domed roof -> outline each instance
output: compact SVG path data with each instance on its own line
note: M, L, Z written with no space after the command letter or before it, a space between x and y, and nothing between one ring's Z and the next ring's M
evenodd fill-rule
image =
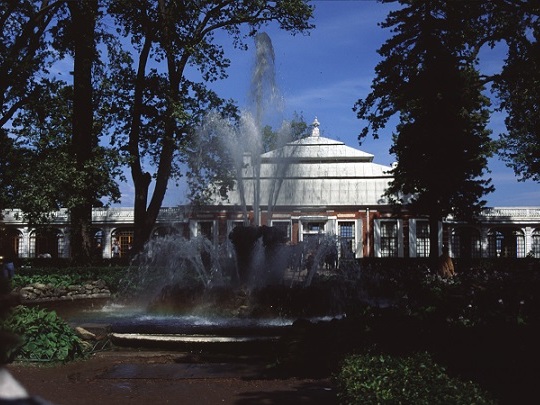
M383 195L392 177L389 173L391 167L373 163L374 155L348 146L341 141L319 136L318 121L315 121L311 136L287 143L285 146L261 155L260 176L253 175L257 172L251 164L248 156L243 175L243 180L247 204L252 197L254 185L259 181L260 187L260 205L265 206L269 200L274 202L274 206L300 207L377 205L381 203ZM234 205L240 204L241 199L236 190L229 192L229 202Z
M286 157L303 161L311 160L322 161L359 161L372 162L374 157L373 155L345 145L343 142L328 138L321 137L319 131L319 123L316 117L312 125L312 131L310 136L288 143L283 147L266 153L261 156L263 161L270 161L273 159Z

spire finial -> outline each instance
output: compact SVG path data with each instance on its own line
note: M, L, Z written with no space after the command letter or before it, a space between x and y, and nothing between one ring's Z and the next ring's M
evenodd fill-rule
M311 136L314 137L319 137L320 135L319 128L320 124L316 116L312 124L312 131Z

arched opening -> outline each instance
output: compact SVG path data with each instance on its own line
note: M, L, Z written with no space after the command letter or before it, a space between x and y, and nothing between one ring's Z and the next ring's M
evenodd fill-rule
M131 251L134 236L134 232L133 228L120 228L113 231L111 237L111 255L113 258L128 257Z
M533 231L532 236L532 241L531 252L530 252L534 258L540 258L540 229L538 228L537 228Z
M452 255L457 258L481 258L481 235L479 230L471 226L464 226L453 229L451 236Z
M495 228L489 231L488 236L488 257L521 258L525 257L525 237L523 231L519 229L510 227L503 227L499 228Z
M5 252L9 252L16 257L22 257L22 233L17 229L8 227L0 232L0 254L5 256Z
M102 258L103 256L103 247L104 235L103 230L98 228L94 228L93 230L92 228L92 253L94 257L98 258Z
M54 258L63 257L64 251L64 235L60 230L52 228L41 228L33 231L30 235L30 247L29 256L33 258Z
M164 237L170 235L176 235L180 233L178 229L172 226L159 226L155 228L151 236L155 238L160 237Z

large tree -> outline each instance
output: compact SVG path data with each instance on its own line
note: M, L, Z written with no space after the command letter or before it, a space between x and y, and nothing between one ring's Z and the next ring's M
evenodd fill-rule
M540 181L540 111L537 106L540 95L539 58L540 49L538 42L540 35L540 2L525 0L491 0L493 1L453 2L458 5L454 12L462 15L451 28L452 35L457 38L461 37L464 45L460 52L461 57L466 55L469 61L481 64L483 55L490 55L490 52L481 52L489 48L506 49L506 54L500 71L486 73L481 70L480 81L491 88L491 96L495 101L495 111L505 114L506 130L498 134L497 153L514 171L519 181Z
M392 116L398 115L400 120L393 137L394 143L389 151L397 157L397 165L392 171L394 178L387 192L391 200L419 214L427 215L430 220L430 257L437 257L439 252L438 221L450 213L462 217L470 218L486 203L480 198L493 190L489 179L484 178L487 168L487 158L492 154L492 146L486 126L489 116L487 108L488 104L474 63L475 54L455 31L458 26L465 32L475 31L472 15L477 15L478 9L447 1L401 1L404 7L390 13L383 26L394 28L394 35L379 49L383 59L376 67L377 75L368 98L356 102L355 108L359 118L368 120L376 136ZM365 128L360 137L366 136L369 129Z
M118 185L115 180L114 176L117 165L115 152L101 146L92 148L92 158L85 165L92 170L78 170L77 159L73 152L72 139L72 124L71 119L74 93L73 86L63 82L56 82L48 85L49 91L38 98L30 98L25 106L12 120L11 135L8 139L17 144L14 150L15 155L9 158L10 163L15 165L16 172L11 178L15 194L16 208L20 208L30 223L46 223L49 219L49 215L61 208L71 208L86 203L86 199L81 193L82 185L92 192L93 206L100 205L99 197L108 196L113 200L119 200ZM105 129L107 123L100 119L95 119L93 131L95 137ZM99 117L104 116L105 105L100 101L93 107ZM13 207L13 202L8 206Z
M500 101L500 110L505 112L507 116L505 120L506 130L500 137L500 155L514 171L517 177L523 181L529 179L540 183L540 43L540 3L514 0L498 0L491 11L490 15L490 21L495 28L496 37L504 41L509 49L502 72L494 77L493 88Z
M76 2L67 2L71 17L69 21L74 64L73 69L73 101L71 151L75 161L75 169L82 175L75 191L81 200L72 207L70 212L71 226L71 253L75 260L85 262L91 257L92 247L91 231L92 219L92 207L96 199L95 191L92 186L93 167L92 162L95 150L98 145L98 138L94 133L93 85L92 78L93 66L96 62L97 57L96 44L96 23L98 16L98 0L80 0Z
M42 91L47 84L38 79L48 72L51 60L51 54L48 42L45 35L63 2L59 1L8 0L0 2L0 45L0 128L5 126L30 97Z
M110 152L98 143L108 120L100 108L107 93L107 85L97 49L98 39L106 38L96 26L100 15L98 0L44 0L40 1L9 1L1 4L0 13L2 21L2 50L0 62L0 89L2 105L1 122L6 143L14 152L3 154L2 159L12 159L3 166L8 167L18 164L18 171L8 171L10 188L6 190L11 198L4 206L21 208L30 221L46 220L48 213L61 207L69 208L71 216L71 255L80 261L87 261L90 257L92 241L91 234L91 219L92 207L100 203L100 197L108 196L114 199L118 197L118 187L112 180L114 167ZM72 80L50 71L55 62L68 61L67 54L73 59Z
M0 183L0 209L10 208L19 202L18 175L21 171L24 153L19 150L20 143L14 139L10 138L9 123L21 108L26 105L29 99L37 97L47 92L49 82L38 78L47 73L51 55L45 36L45 32L50 26L54 14L59 6L58 2L21 0L11 0L0 2L0 62L0 144L2 148L0 155L0 165L2 169Z
M236 111L230 102L223 100L207 88L206 83L225 78L229 60L225 57L222 46L214 39L218 30L226 31L235 45L246 47L243 38L255 35L257 27L275 20L280 27L293 33L307 30L312 27L309 22L313 10L304 0L262 1L212 1L184 2L160 0L148 1L113 1L110 11L125 37L129 39L136 53L135 66L125 65L116 75L125 87L118 93L121 101L117 108L119 125L115 139L127 154L135 189L134 215L135 219L135 233L134 250L140 249L150 236L171 178L180 173L178 166L182 150L208 110L217 109L225 116L234 116ZM201 80L194 81L192 67L199 71ZM150 173L150 166L156 167L154 174Z

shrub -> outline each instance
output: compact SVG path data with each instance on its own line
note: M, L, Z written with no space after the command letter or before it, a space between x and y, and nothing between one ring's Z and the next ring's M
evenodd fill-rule
M35 283L51 284L55 287L64 287L70 285L81 284L90 280L103 280L112 293L118 292L120 281L126 274L127 268L115 266L116 267L71 267L59 268L51 267L29 268L19 268L15 276L12 281L13 288L22 287Z
M354 355L346 358L339 372L336 376L340 403L347 405L392 404L478 404L495 404L477 385L470 382L465 382L448 376L445 369L434 362L428 354L421 353L408 357L398 357L387 355Z
M40 361L64 362L84 356L83 342L65 321L58 317L56 312L36 307L17 306L0 325L1 329L19 336L20 343L10 350L9 358L13 360Z

